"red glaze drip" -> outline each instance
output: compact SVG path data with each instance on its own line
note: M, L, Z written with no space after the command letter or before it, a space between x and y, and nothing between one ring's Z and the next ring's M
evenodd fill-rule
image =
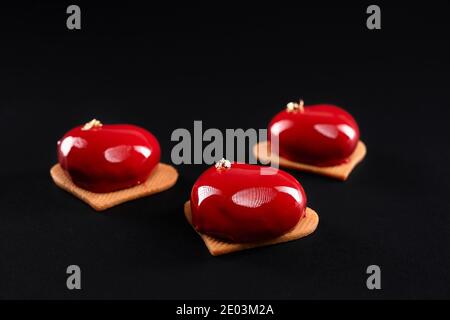
M268 140L271 141L271 136L278 137L279 145L279 155L289 160L319 166L329 166L338 165L347 162L350 155L354 152L360 137L358 125L352 116L344 110L336 106L330 105L323 104L306 107L303 109L290 111L286 109L276 115L269 124L268 135Z
M66 133L57 145L57 150L59 163L68 174L76 185L89 191L101 193L114 191L131 187L146 181L154 167L160 162L160 147L158 141L151 133L144 129L136 126L124 124L116 125L106 125L83 130L81 126L73 129Z
M221 239L239 243L265 240L277 237L292 229L305 214L306 206L306 196L302 187L296 179L284 171L269 167L236 163L232 163L230 169L219 169L212 167L205 171L198 179L194 185L191 194L192 223L197 231Z

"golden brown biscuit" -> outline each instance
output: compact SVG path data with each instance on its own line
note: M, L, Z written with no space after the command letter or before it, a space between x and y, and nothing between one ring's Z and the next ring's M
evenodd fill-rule
M363 160L367 152L365 144L361 141L359 141L354 152L350 157L348 162L337 166L322 167L305 164L292 161L275 155L271 155L270 148L270 144L266 141L254 145L253 152L256 158L257 159L264 163L279 163L280 167L299 170L318 174L338 179L343 181L347 179L350 174L357 164Z
M130 188L107 193L94 193L81 188L75 185L59 164L54 165L50 171L51 176L56 185L65 190L71 193L88 204L97 211L101 211L122 203L139 198L151 195L168 189L176 183L178 176L178 174L175 168L167 164L159 163L155 168L148 179L143 183Z
M301 219L293 229L279 237L261 242L241 243L236 243L226 242L198 232L197 233L201 236L211 255L216 256L252 248L271 245L290 241L302 238L314 232L318 226L319 220L318 214L310 208L306 208L306 216ZM184 211L186 218L191 226L192 226L190 201L187 201L184 206Z

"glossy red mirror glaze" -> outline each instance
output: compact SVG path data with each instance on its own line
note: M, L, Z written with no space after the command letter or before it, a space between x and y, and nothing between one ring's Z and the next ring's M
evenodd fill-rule
M359 140L360 136L358 125L351 115L341 108L331 105L321 104L323 105L306 106L301 110L290 111L286 109L276 115L269 124L268 133L268 139L270 142L272 136L278 138L279 146L279 155L289 160L319 166L329 166L338 165L346 162L355 149Z
M151 133L144 129L136 126L123 124L105 125L99 127L94 127L84 131L81 126L67 132L57 145L58 160L63 169L68 173L75 184L84 189L94 192L110 192L131 187L146 181L154 167L160 162L160 147L158 141Z
M212 167L205 171L198 179L194 185L191 194L191 200L192 222L197 231L217 238L234 242L249 242L270 239L281 235L292 229L305 214L306 204L306 196L302 187L298 181L286 172L269 167L236 163L232 163L230 169L219 169Z

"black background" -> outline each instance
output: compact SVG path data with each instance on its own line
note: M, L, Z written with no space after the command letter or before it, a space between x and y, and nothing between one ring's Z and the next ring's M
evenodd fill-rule
M1 9L0 88L1 182L0 203L0 298L235 299L450 298L450 281L449 150L450 68L449 57L449 6L444 3L382 5L382 30L371 31L366 28L366 3L343 5L320 3L305 5L256 5L245 7L241 4L148 6L130 3L82 4L82 31L68 31L65 9L70 3L25 4L21 7L5 7ZM55 162L56 141L70 128L96 117L106 123L133 123L147 128L157 136L163 148L163 161L170 164L171 132L178 127L193 130L193 120L202 120L204 128L266 128L269 119L290 101L302 97L307 104L332 102L350 111L357 120L368 149L367 157L344 183L304 173L291 172L304 185L310 206L318 211L321 221L315 234L295 242L213 258L183 217L182 207L196 178L207 165L177 165L181 177L174 188L157 195L133 201L100 213L53 185L48 171ZM66 266L77 263L82 269L82 291L69 291L66 287ZM382 270L382 290L369 291L365 286L367 265L378 264Z

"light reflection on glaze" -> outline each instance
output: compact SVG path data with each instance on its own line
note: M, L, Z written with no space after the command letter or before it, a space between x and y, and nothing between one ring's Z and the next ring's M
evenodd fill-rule
M285 186L276 186L275 189L279 191L287 194L291 196L295 199L295 201L300 203L303 202L304 198L303 197L303 193L299 190L296 188Z
M233 194L231 198L233 202L237 205L249 208L257 208L263 205L272 201L276 197L277 193L273 188L261 187L254 187L250 188L244 189Z
M290 128L294 125L294 122L291 120L280 120L272 125L271 130L272 134L277 135L278 135L282 132Z
M128 159L131 155L132 146L126 145L119 145L121 146L117 146L106 149L104 153L105 159L111 163L119 163L124 161Z
M198 205L201 205L202 202L209 197L215 195L220 195L221 193L222 192L218 189L210 186L200 186L198 189Z
M334 125L324 124L315 124L314 127L314 129L324 136L331 139L336 139L338 136L339 132L338 128Z
M67 156L70 152L73 146L74 147L81 149L86 147L87 146L87 142L83 138L68 136L63 141L58 143L60 146L61 153L65 156Z

